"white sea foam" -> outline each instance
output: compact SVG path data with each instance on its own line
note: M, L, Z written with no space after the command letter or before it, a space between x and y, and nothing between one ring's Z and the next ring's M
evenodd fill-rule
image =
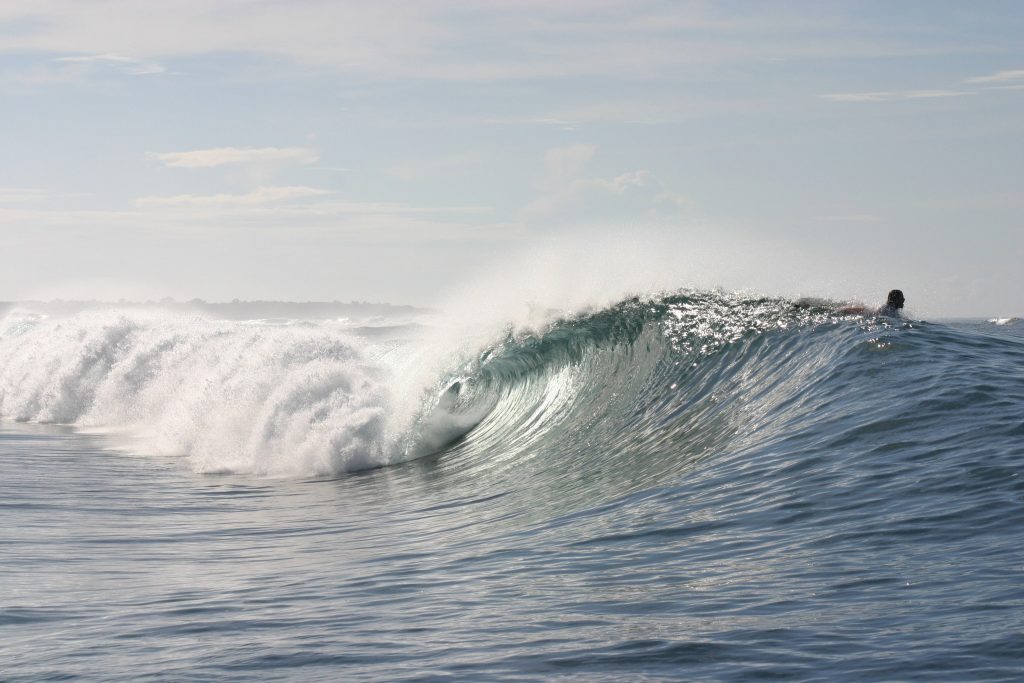
M336 322L281 325L216 321L157 312L86 311L62 320L20 312L13 313L0 323L0 416L17 420L58 423L132 435L132 449L155 453L186 455L196 472L246 472L264 475L319 476L387 464L417 453L401 440L422 402L423 388L401 383L399 363L388 362L389 355ZM411 392L413 400L395 400L398 392Z

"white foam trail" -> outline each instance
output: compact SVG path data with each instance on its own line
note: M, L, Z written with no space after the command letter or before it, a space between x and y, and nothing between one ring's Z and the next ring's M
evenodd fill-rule
M0 415L18 420L61 423L133 434L132 449L162 454L184 454L198 472L238 472L286 476L319 476L387 464L407 456L397 444L413 413L392 411L396 377L379 352L337 323L278 325L213 321L151 312L87 311L62 321L24 313L11 314L0 323Z

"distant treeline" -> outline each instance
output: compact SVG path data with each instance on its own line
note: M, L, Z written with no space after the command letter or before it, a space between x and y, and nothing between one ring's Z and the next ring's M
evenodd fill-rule
M0 316L16 306L51 315L72 315L86 309L107 308L157 308L185 313L199 313L222 319L297 318L311 319L349 317L364 318L378 316L386 317L426 313L427 309L410 306L356 301L346 302L335 301L327 302L249 301L234 300L230 302L209 302L199 299L181 302L167 298L157 301L134 302L123 300L115 302L91 301L68 301L59 299L48 301L0 302Z

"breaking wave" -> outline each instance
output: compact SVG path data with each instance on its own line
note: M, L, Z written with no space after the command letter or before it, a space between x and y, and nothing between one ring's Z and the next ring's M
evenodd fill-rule
M682 292L654 297L629 299L601 310L557 317L533 329L506 329L496 339L467 350L431 346L413 329L391 335L334 322L229 322L155 312L88 311L60 320L26 312L11 313L0 326L0 416L16 420L67 424L126 436L136 451L187 456L195 471L321 477L439 454L466 469L525 467L541 454L555 454L563 477L580 477L608 465L629 466L633 476L644 480L717 453L738 451L791 436L828 417L845 392L864 390L855 378L880 370L890 353L916 341L908 332L928 324L837 315L828 305L709 292Z

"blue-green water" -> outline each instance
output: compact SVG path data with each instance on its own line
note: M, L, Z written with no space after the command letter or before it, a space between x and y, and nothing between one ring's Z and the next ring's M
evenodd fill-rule
M35 316L7 317L0 348L0 680L1019 680L1024 674L1024 330L1019 321L932 322L837 315L826 306L802 308L785 301L693 292L621 304L526 331L515 329L407 383L423 329L417 326L360 328L325 322L223 322L106 312L57 321ZM395 392L419 385L414 410Z

